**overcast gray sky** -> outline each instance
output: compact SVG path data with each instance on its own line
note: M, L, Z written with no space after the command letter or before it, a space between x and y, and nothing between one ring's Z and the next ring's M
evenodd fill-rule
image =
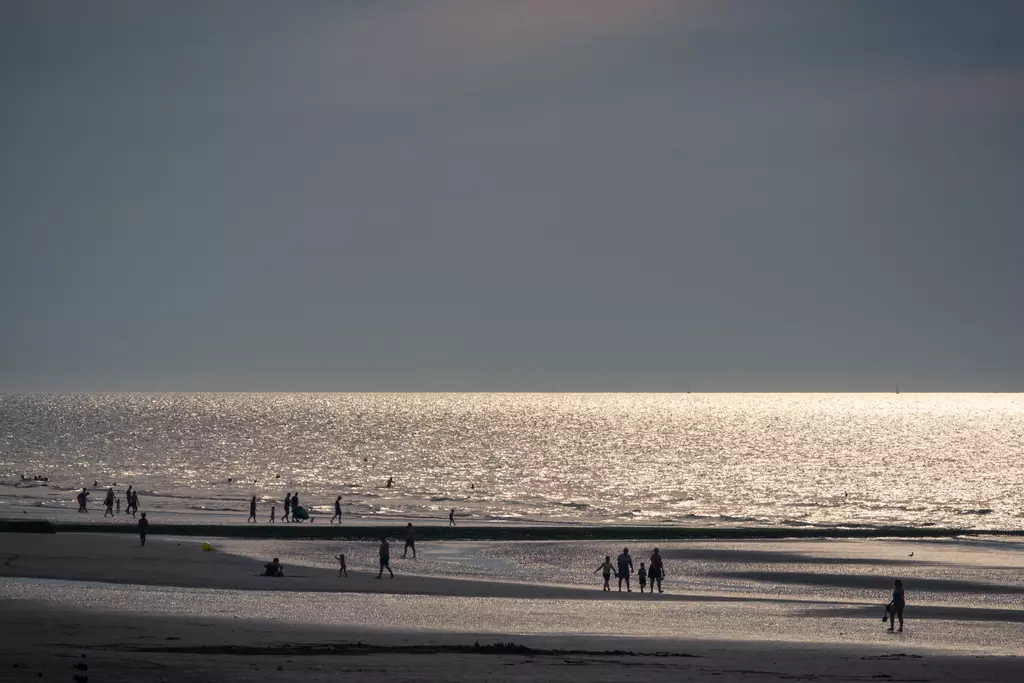
M798 391L923 390L1024 390L1024 2L918 0L834 1L497 0L240 2L6 0L0 14L0 390L541 390Z

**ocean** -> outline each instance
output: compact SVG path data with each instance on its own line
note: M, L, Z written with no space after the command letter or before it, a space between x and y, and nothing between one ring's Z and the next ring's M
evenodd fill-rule
M101 517L103 490L114 485L119 495L131 483L140 494L142 508L163 521L245 521L251 495L259 497L261 523L275 503L280 516L285 493L298 491L302 502L317 515L331 516L335 497L341 495L346 519L445 518L454 507L460 523L486 522L717 526L930 526L981 529L1021 529L1024 525L1024 394L145 394L0 394L0 517L76 519L75 492L96 483L91 517Z

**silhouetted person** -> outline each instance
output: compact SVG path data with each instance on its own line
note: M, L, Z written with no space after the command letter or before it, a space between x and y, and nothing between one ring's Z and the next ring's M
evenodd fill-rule
M633 564L632 559L629 554L628 548L624 548L622 554L617 558L618 572L618 589L620 593L622 589L623 579L625 581L627 592L631 592L630 583L630 575L633 569Z
M121 500L120 498L116 498L116 512L119 513L121 512Z
M264 576L277 577L283 577L283 567L278 558L275 557L271 562L265 564L265 571Z
M83 490L76 496L79 506L78 512L88 512L87 505L89 493L87 489L83 487Z
M347 569L345 555L341 554L333 557L339 561L339 577L343 576L347 578Z
M104 518L108 517L113 517L114 515L113 506L114 508L115 498L113 488L109 488L105 498L104 503L105 509Z
M292 504L292 500L291 493L287 493L284 502L284 508L283 519L286 523L290 521L290 515Z
M273 523L275 522L276 510L276 506L272 506L270 515L269 522Z
M455 510L456 509L451 509L450 513L449 514L449 526L456 526L456 523L454 518Z
M595 573L601 572L603 577L603 591L610 591L610 586L609 584L611 575L614 571L610 556L606 556L605 561L599 565Z
M387 569L392 579L395 577L390 567L390 553L389 544L385 537L381 537L380 542L379 553L380 571L376 578L381 580L384 569Z
M341 496L339 495L336 499L334 506L334 516L330 519L332 524L336 517L340 525L341 521L342 514L341 505Z
M407 524L406 531L404 548L402 558L406 558L407 552L411 549L414 555L414 559L416 559L416 554L414 532L412 523L411 522Z
M130 505L133 518L135 517L137 512L138 512L139 502L137 490L132 491Z
M138 531L140 536L141 546L145 546L148 529L149 522L146 518L146 514L144 511L138 521Z
M643 593L647 582L648 573L644 562L641 562L639 567L638 574L638 581L640 588L640 592Z
M250 522L257 523L256 514L257 500L256 496L252 496L250 503L250 509L249 516L247 519L247 523Z
M657 583L658 592L662 594L662 581L664 577L664 569L662 557L658 548L655 548L650 560L650 566L648 574L650 580L651 588L650 592L654 593L655 584Z
M300 506L298 491L292 494L292 499L291 504L293 521L294 519L294 513L296 509Z
M385 488L391 488L393 485L393 477L389 476L388 480L386 481Z
M901 580L896 579L894 583L894 588L891 601L887 607L889 626L888 631L894 631L896 617L899 619L899 627L898 632L902 632L904 627L904 618L903 616L905 604L905 597L903 585Z
M129 513L132 506L133 488L130 484L125 494L125 513Z

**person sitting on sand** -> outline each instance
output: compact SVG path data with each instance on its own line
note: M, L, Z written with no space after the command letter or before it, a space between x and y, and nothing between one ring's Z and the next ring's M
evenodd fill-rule
M275 557L272 562L266 563L264 576L277 577L283 577L283 567L278 558Z
M606 556L605 560L597 569L594 573L601 572L604 580L603 591L610 591L610 587L609 583L611 575L615 572L611 561L610 556ZM615 576L618 576L617 572Z
M901 580L896 579L894 583L894 589L892 593L892 599L886 608L889 624L888 631L893 632L895 619L899 618L899 627L898 632L902 632L904 627L904 620L903 615L905 604L905 597L903 585ZM885 616L882 621L885 621Z
M339 562L339 577L343 576L347 578L347 571L345 555L341 554L334 556Z
M648 573L644 562L641 562L639 567L638 574L638 581L640 588L640 592L643 593L646 586Z
M384 569L385 571L386 568L393 580L394 576L389 564L390 558L389 542L382 536L380 540L379 554L380 570L376 578L381 580Z
M651 588L650 593L654 592L655 583L657 583L658 593L662 593L662 581L664 577L664 569L662 557L658 548L655 548L650 560L650 566L648 574L650 581Z

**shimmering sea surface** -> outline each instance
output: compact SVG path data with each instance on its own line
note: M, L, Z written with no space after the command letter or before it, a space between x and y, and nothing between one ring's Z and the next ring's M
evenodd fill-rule
M303 504L330 516L335 496L341 495L347 517L443 517L454 507L460 521L507 520L598 524L773 525L929 525L987 529L1024 528L1024 395L674 394L85 394L80 395L0 395L0 516L31 514L66 518L77 510L75 494L82 487L133 486L140 492L142 509L183 520L246 515L250 495L259 497L261 521L287 492L298 491ZM102 491L95 492L92 516L99 517ZM20 481L46 475L48 482ZM390 475L396 485L382 487Z

